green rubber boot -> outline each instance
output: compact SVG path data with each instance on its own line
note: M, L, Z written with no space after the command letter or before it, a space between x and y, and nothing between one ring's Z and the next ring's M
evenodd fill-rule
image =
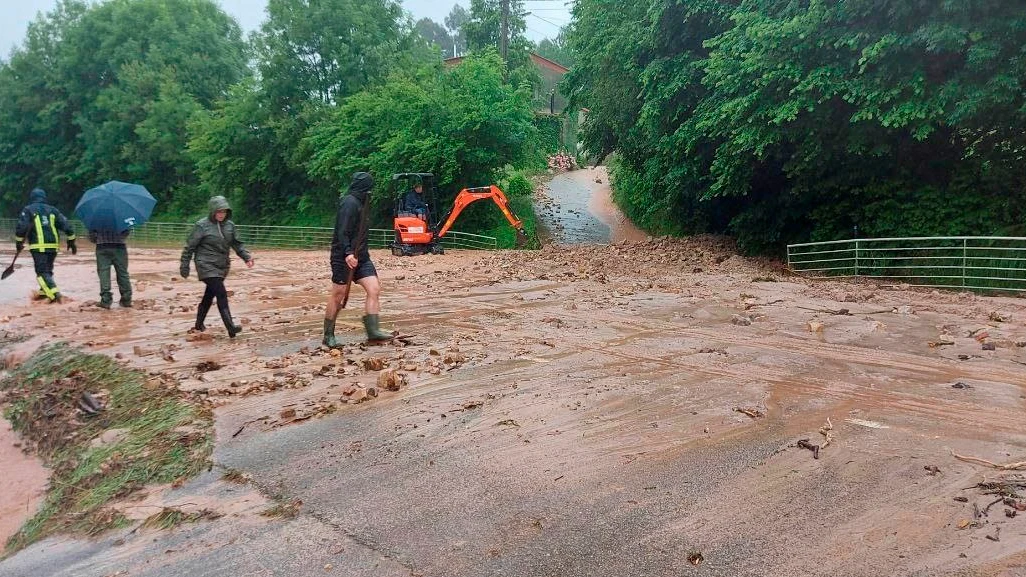
M367 335L368 341L379 341L390 340L393 338L392 334L381 331L379 325L379 314L368 314L363 317L363 320Z
M334 333L336 320L324 318L324 322L323 337L322 344L330 349L341 349L342 345L337 340Z

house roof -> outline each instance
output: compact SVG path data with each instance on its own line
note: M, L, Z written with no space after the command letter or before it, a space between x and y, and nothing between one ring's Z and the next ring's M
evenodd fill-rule
M563 74L569 71L568 68L556 62L541 56L533 52L529 54L531 60L538 66L558 73ZM443 61L446 66L454 66L460 64L465 57L461 56L450 58Z

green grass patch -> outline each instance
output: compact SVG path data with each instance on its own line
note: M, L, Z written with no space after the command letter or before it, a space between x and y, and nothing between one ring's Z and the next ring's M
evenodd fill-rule
M150 484L168 483L193 476L210 465L212 418L208 410L185 400L177 389L159 379L148 380L143 373L125 368L107 356L81 353L62 343L44 347L0 382L0 390L8 404L5 415L14 428L52 470L51 482L41 511L5 544L10 554L48 535L62 531L91 535L129 523L124 517L106 505ZM82 393L89 393L104 407L92 417L82 408ZM106 432L106 443L93 442Z

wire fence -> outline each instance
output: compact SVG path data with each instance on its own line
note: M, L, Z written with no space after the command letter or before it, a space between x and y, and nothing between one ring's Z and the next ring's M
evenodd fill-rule
M901 238L860 239L787 245L787 263L790 270L817 278L852 277L869 277L895 280L915 286L983 291L1005 291L1026 293L1026 237L917 237Z
M322 250L330 247L333 232L333 228L248 225L237 225L238 236L249 246L256 248L311 250ZM195 225L187 223L149 222L134 229L128 240L128 245L143 247L181 247ZM441 240L443 248L452 249L494 250L498 248L498 240L493 237L455 231L449 231ZM369 229L368 234L368 246L373 249L389 248L396 239L392 229ZM0 219L0 238L13 238L16 219ZM76 220L71 223L78 236L85 237L87 232L81 222Z

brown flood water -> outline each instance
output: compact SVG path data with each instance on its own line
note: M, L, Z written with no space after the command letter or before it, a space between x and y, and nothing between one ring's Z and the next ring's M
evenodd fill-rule
M12 429L6 420L0 418L0 468L3 472L0 484L0 544L5 542L18 531L22 524L34 515L42 501L50 473L37 458L24 454L20 448L20 438Z

